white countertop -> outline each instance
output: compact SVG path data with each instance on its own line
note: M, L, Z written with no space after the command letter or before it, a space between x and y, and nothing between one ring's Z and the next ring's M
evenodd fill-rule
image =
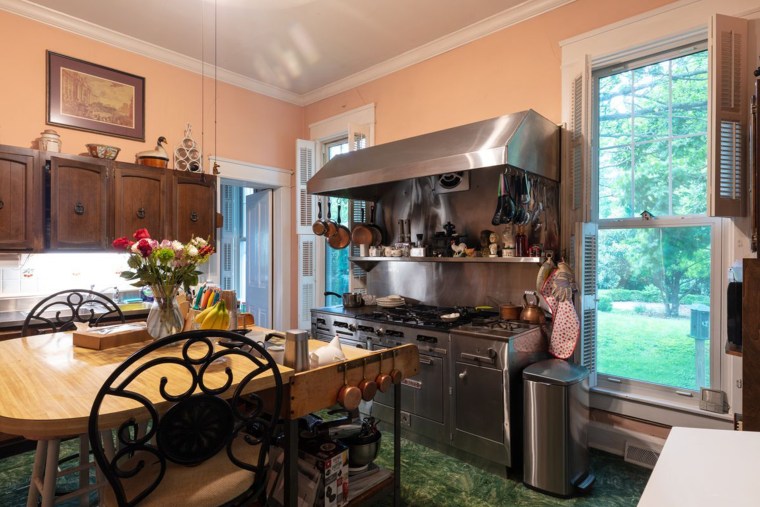
M760 507L760 432L737 431L675 427L671 431L638 505L640 507L671 507L675 506L704 507L728 506L735 507Z

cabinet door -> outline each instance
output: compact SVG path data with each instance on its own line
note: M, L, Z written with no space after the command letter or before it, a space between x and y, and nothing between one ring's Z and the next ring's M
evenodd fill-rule
M160 240L168 237L168 220L167 211L170 204L167 181L169 172L165 169L127 164L116 164L114 175L115 192L114 196L115 208L114 237L131 237L137 229L146 228L153 238Z
M109 167L103 163L95 163L51 157L50 188L51 215L50 248L61 250L103 250L109 248L112 225L112 218L108 175Z
M194 174L186 172L173 171L173 194L174 198L173 215L173 233L174 239L184 242L189 241L193 235L207 239L213 244L215 240L216 220L216 177L208 174Z
M42 192L42 173L39 166L39 159L36 151L28 149L0 146L0 250L23 251L39 251L43 249L42 216L44 205L44 196Z

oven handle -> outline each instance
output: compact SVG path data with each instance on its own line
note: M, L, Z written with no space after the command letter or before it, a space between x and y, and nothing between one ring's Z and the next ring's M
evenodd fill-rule
M481 363L488 363L494 365L496 364L496 357L494 356L489 357L472 354L466 353L461 353L460 357L464 360L474 361Z
M433 365L433 360L425 357L421 355L419 357L419 362L420 364L429 365Z
M326 332L330 333L331 331L332 330L328 327L321 326L317 325L316 328L317 330Z
M338 329L338 330L335 331L336 334L340 334L346 336L353 337L354 335L354 333L349 331L343 331Z

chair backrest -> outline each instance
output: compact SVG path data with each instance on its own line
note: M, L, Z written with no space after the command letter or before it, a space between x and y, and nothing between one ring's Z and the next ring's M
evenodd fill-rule
M261 345L240 334L218 330L199 330L178 333L155 341L135 353L115 369L101 387L93 403L88 423L88 433L94 457L112 489L118 506L129 506L167 494L168 485L157 491L162 482L171 485L173 481L165 479L173 473L180 475L190 467L204 478L196 484L183 484L184 488L200 488L212 479L205 476L220 467L220 459L237 474L243 471L244 485L236 490L232 505L245 503L264 494L269 464L268 454L282 406L283 383L277 364ZM103 441L102 428L114 428L116 439L115 450L112 436ZM218 340L240 342L240 347L228 348L218 344ZM125 407L125 403L132 406L115 411L112 407ZM209 469L199 470L206 463Z
M26 336L51 332L75 330L75 322L88 323L91 327L99 325L103 322L116 320L124 324L125 320L123 312L113 300L101 293L85 289L71 289L51 294L36 304L25 318L22 329L22 336Z

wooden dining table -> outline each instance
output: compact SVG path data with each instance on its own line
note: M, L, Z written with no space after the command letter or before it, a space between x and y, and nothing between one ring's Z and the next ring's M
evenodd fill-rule
M148 342L142 342L101 350L95 350L74 346L72 333L61 332L0 341L0 432L16 435L43 442L87 433L89 415L97 392L116 367ZM407 345L375 352L344 346L345 361L300 372L286 366L279 368L286 390L283 415L288 422L287 427L285 460L287 484L297 484L297 468L293 456L297 455L297 419L313 411L335 405L341 388L344 384L357 385L364 377L373 378L381 372L400 371L403 378L416 375L419 368L419 358L416 346ZM400 440L400 383L394 386L396 402L394 461L397 467L400 462L398 451ZM275 385L270 373L258 378L248 386L250 391L263 391ZM128 407L106 406L105 420L122 420ZM295 505L297 495L286 485L286 505ZM328 346L324 342L309 340L309 351ZM394 504L398 504L399 475L396 469ZM271 331L263 328L254 328L254 332L263 333Z

